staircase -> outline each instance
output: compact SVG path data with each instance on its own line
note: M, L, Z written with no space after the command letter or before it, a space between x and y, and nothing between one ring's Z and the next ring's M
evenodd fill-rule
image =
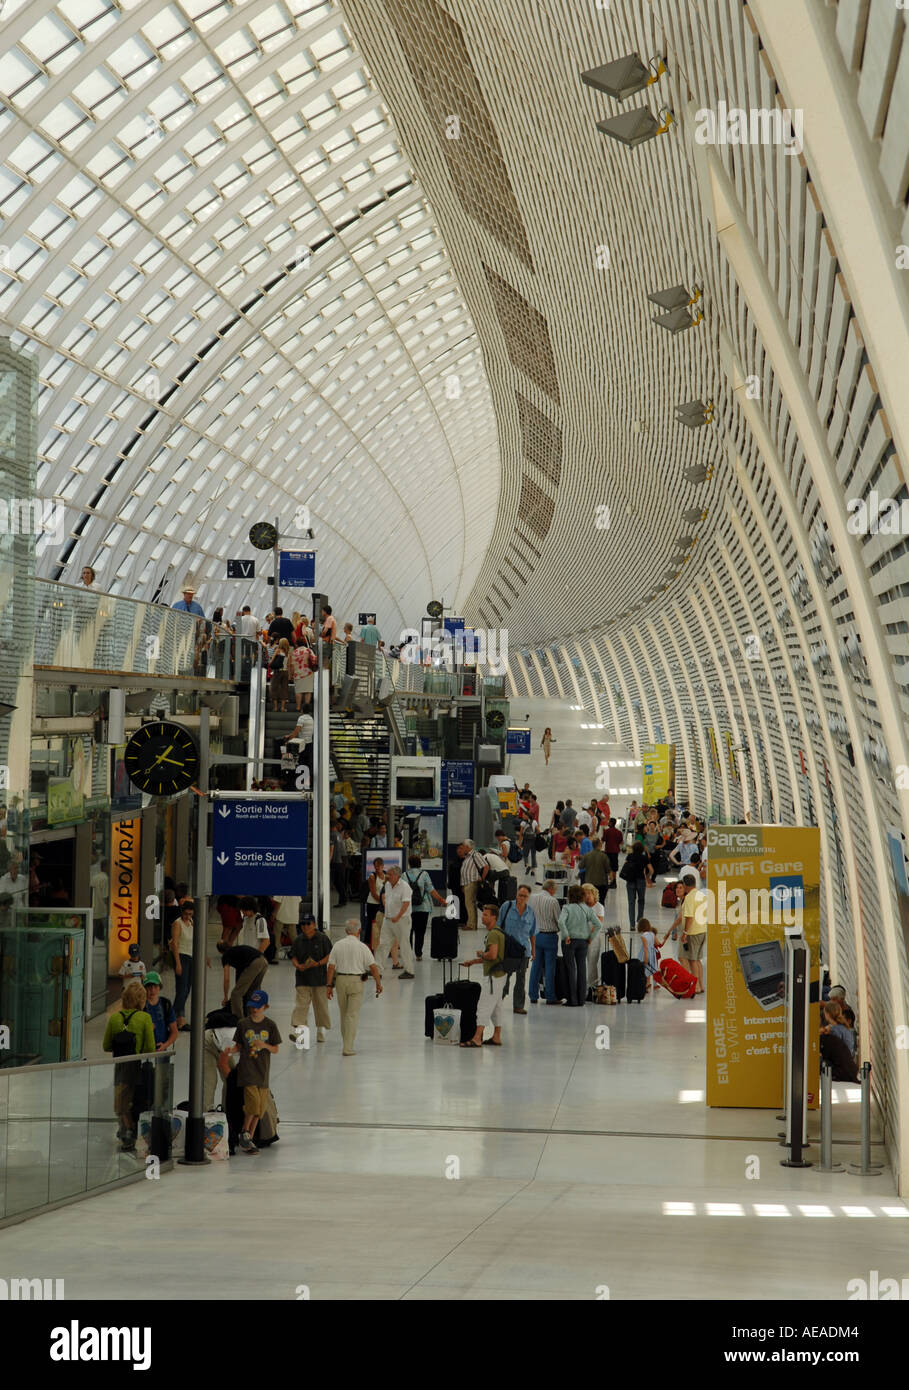
M458 744L463 756L474 757L475 737L481 734L481 708L479 704L462 704L458 706L457 723L457 732Z
M329 718L329 749L334 780L349 782L355 799L368 814L384 815L388 803L390 776L390 734L384 711L371 718L353 720L344 714L331 710Z

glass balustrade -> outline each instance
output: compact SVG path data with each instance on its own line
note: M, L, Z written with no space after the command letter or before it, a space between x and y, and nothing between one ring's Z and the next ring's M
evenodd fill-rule
M29 1067L4 1067L0 1051L0 1222L36 1214L51 1205L81 1197L146 1172L148 1156L158 1157L162 1170L169 1161L173 1103L173 1054L169 1052L99 1061L80 1061Z
M261 652L257 640L237 637L211 621L158 605L38 579L35 583L35 666L51 668L246 681Z

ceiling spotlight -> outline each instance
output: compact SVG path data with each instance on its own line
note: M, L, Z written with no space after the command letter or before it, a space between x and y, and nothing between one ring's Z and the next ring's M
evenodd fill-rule
M712 402L690 401L675 407L675 414L677 421L692 429L698 428L713 420L714 406Z
M682 513L682 519L686 525L692 525L697 523L706 517L706 512L697 507L688 509Z
M617 101L624 101L658 80L667 70L661 57L653 57L646 66L637 54L629 54L621 58L582 73L581 80L595 90L603 92Z
M683 472L684 481L694 484L699 484L712 478L713 474L712 466L698 464L690 467Z
M662 107L656 117L646 106L597 122L597 129L602 133L633 149L658 135L666 133L674 120L674 115L668 107Z
M684 286L676 286L665 290L655 292L647 296L648 300L667 311L653 319L653 322L669 331L674 335L702 322L704 315L699 309L692 316L687 310L700 299L701 289L697 286L691 294Z

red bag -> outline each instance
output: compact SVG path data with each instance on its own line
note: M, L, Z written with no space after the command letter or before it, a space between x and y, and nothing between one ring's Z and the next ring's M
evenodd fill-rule
M661 906L674 908L678 906L677 895L677 881L672 881L666 883L663 889L661 900Z
M653 978L677 999L685 999L693 997L697 989L697 978L683 967L679 962L671 958L666 958L660 962L660 969Z

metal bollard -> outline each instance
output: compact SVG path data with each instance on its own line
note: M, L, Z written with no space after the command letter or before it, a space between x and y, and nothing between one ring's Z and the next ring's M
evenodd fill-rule
M844 1172L844 1165L839 1163L833 1164L832 1157L833 1138L832 1131L832 1066L827 1062L822 1060L820 1074L821 1096L821 1160L818 1166L818 1172Z
M861 1165L850 1164L848 1170L852 1175L867 1176L876 1176L882 1173L882 1166L871 1163L871 1098L870 1081L871 1063L865 1062L862 1067L860 1075L861 1091Z

